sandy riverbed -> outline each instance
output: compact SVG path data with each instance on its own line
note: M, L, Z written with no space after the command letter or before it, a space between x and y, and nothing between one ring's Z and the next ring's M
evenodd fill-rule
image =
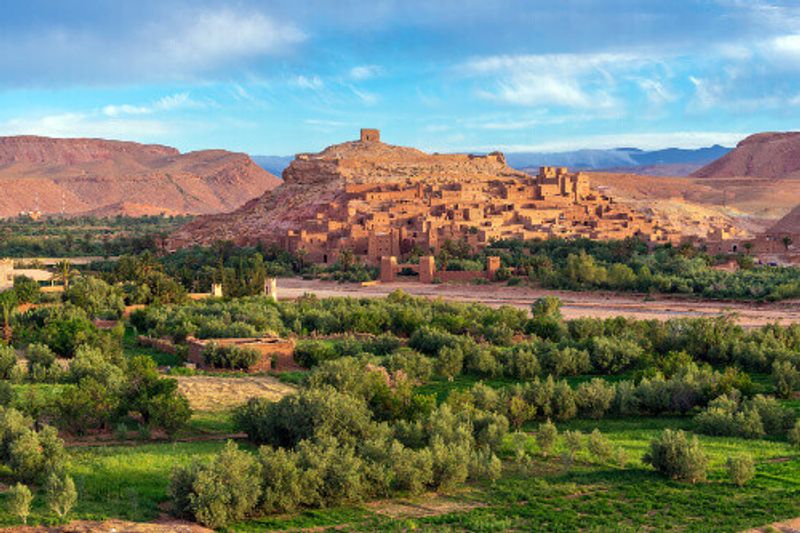
M581 292L546 290L527 287L510 287L498 284L482 285L460 284L423 284L416 282L404 282L384 283L366 287L356 284L292 278L278 280L278 290L280 298L295 298L307 293L313 293L320 297L346 296L357 297L382 297L397 289L413 295L457 301L478 302L492 306L509 305L527 310L534 300L543 296L558 296L563 302L562 312L566 318L623 316L640 319L666 319L680 317L711 317L734 312L740 324L747 327L760 326L771 322L790 323L800 322L800 300L771 303L720 302L711 300L685 299L662 296L651 297L647 300L643 294L626 294L599 292Z

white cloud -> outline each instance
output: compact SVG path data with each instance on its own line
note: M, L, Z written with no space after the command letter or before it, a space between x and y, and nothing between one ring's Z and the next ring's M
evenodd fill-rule
M694 87L695 92L692 98L689 102L688 107L690 111L701 111L709 109L716 106L723 94L723 90L720 84L706 79L699 78L694 76L690 76L689 80Z
M5 135L36 135L54 137L92 137L112 139L151 139L163 137L173 132L172 126L162 121L154 120L112 118L96 113L63 113L34 117L20 117L10 119L0 124L0 134Z
M147 58L148 63L181 66L192 71L203 71L223 64L229 61L275 53L287 46L301 41L305 38L304 34L291 24L279 23L259 12L237 11L230 9L200 11L196 16L189 16L187 23L175 31L161 36L149 52L156 55ZM161 28L155 24L155 29L160 32Z
M182 108L197 108L204 107L203 103L191 99L188 91L171 95L165 96L148 105L132 105L128 104L114 105L107 105L102 110L103 114L112 117L127 115L143 115L161 111L170 111Z
M377 65L362 65L351 68L349 72L349 77L355 81L361 81L373 78L381 74L383 69Z
M322 79L318 76L314 75L312 76L298 75L292 81L293 84L303 89L314 90L319 90L323 88L325 84Z
M616 72L632 70L648 63L636 54L598 53L581 54L503 55L475 58L458 66L457 71L464 75L474 77L488 82L488 86L478 91L478 96L520 106L543 106L552 105L573 108L594 109L606 112L619 106L619 101L611 94L617 85Z
M675 101L677 99L676 95L663 84L660 80L652 79L639 79L637 83L644 93L651 104L656 105L661 105Z
M224 8L174 9L151 20L122 26L118 31L83 30L70 27L40 28L34 33L0 35L0 78L16 84L34 84L59 85L77 83L116 83L120 82L206 78L220 72L247 65L249 61L263 57L279 55L306 39L306 35L291 22L275 19L257 10L228 7Z
M366 105L373 105L378 102L379 98L376 94L361 90L351 86L350 88L353 93L358 97L360 101Z

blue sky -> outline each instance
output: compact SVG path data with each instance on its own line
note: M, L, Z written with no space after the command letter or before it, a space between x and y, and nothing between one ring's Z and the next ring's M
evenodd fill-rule
M258 154L292 154L355 138L359 127L380 127L385 141L439 151L548 151L635 146L647 149L732 144L752 132L795 129L800 113L800 6L798 2L757 0L566 0L555 1L347 0L194 1L162 0L8 0L0 18L0 135L25 134L102 137L169 144L184 150L222 148Z

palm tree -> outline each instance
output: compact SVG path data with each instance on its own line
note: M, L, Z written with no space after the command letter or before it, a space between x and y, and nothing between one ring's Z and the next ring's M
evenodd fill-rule
M63 259L65 260L60 261L55 265L58 271L56 277L63 283L65 292L69 288L69 284L70 280L76 272L72 269L71 262L67 259Z
M17 303L17 298L16 293L12 290L8 290L0 293L0 313L2 313L3 323L3 340L6 344L10 344L12 337L11 317L16 309Z
M793 242L793 240L788 235L783 237L781 241L787 251Z

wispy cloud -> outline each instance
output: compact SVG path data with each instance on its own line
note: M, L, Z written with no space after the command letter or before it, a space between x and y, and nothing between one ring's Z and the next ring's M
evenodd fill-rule
M314 75L310 76L302 75L298 75L291 80L292 84L302 89L314 90L318 90L322 89L326 85L323 81L320 76Z
M351 68L348 74L350 79L357 81L361 81L373 78L379 76L383 71L382 67L375 65L362 65Z
M306 39L305 33L292 23L275 19L257 10L228 8L179 9L167 16L152 19L119 32L84 31L75 27L52 27L26 34L7 32L0 36L0 80L9 83L34 83L52 85L99 82L107 83L136 81L185 79L210 76L215 72L227 70L257 58L279 54Z
M205 103L191 99L188 91L171 95L165 96L147 105L133 105L129 104L113 105L108 105L102 108L102 113L110 117L126 115L144 115L162 111L165 112L183 108L200 108L205 107Z
M503 55L475 58L458 66L457 70L465 75L478 78L485 85L477 91L481 97L524 106L555 106L601 110L608 110L618 107L619 101L612 93L617 83L615 73L634 69L648 63L642 57L632 54L608 53L589 53L581 54Z
M0 124L0 133L4 135L38 135L54 137L93 137L113 139L123 139L138 140L162 138L169 134L175 133L173 126L168 122L152 119L109 117L101 113L62 113L39 116L12 118Z

